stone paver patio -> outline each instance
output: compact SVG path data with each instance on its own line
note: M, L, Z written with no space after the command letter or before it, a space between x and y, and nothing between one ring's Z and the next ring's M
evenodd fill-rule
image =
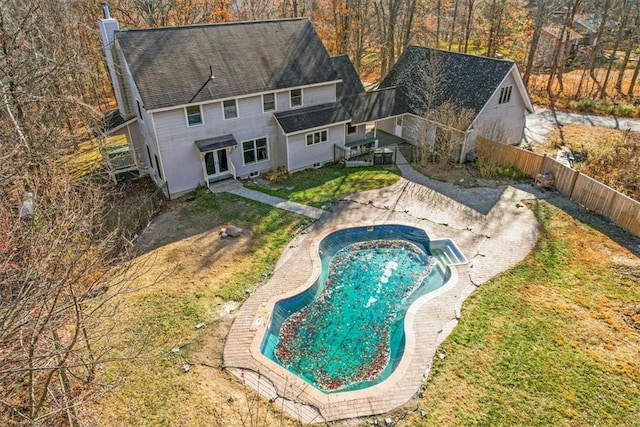
M521 204L521 200L539 197L537 190L529 186L464 190L431 181L414 172L406 165L399 165L405 177L392 186L352 195L321 216L319 220L293 239L281 257L270 280L254 291L239 310L226 342L223 356L225 366L244 383L250 386L290 414L306 423L331 421L386 413L411 401L420 389L429 372L437 347L457 324L463 300L476 288L492 277L514 266L532 250L537 240L537 222L532 212ZM346 227L392 223L408 225L424 229L430 238L452 238L469 260L469 264L452 268L457 280L433 298L416 302L410 309L405 320L406 344L404 355L400 364L387 380L364 390L324 394L260 354L259 347L273 304L286 295L293 295L313 284L319 272L318 242L331 231ZM493 206L486 215L468 206L486 205L489 200ZM446 192L453 191L455 200L430 187Z

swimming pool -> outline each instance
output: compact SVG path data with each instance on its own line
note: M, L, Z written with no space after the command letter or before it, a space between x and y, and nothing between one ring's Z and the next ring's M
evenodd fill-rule
M363 389L385 380L394 370L402 359L405 343L404 317L410 306L418 299L443 286L452 274L449 266L467 261L450 239L431 241L423 230L405 225L381 225L373 227L355 227L332 232L320 242L318 249L321 260L320 276L311 287L296 295L279 301L275 304L260 349L261 353L323 392L330 393Z

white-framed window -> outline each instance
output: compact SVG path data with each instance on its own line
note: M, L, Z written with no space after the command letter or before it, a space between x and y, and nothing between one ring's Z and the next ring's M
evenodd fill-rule
M510 101L512 90L512 86L506 86L501 88L500 92L499 103L500 104L508 103Z
M267 93L262 95L263 107L263 112L275 111L276 109L276 98L275 93Z
M224 118L225 120L230 119L237 118L238 116L237 101L236 99L231 99L233 100L229 100L223 101L223 108Z
M316 144L323 143L328 141L328 131L329 130L325 129L324 130L316 131L317 132L307 133L305 136L306 144L307 146L311 146Z
M303 98L302 89L293 89L291 90L290 91L290 107L298 107L303 105Z
M202 113L200 105L192 105L185 108L188 126L193 126L203 124Z
M401 127L403 124L403 116L397 116L396 119L396 126Z
M242 143L243 155L243 160L245 165L259 162L268 160L268 141L267 137L263 137L245 141Z
M353 126L349 123L345 126L347 126L347 133L348 135L357 133L357 126Z

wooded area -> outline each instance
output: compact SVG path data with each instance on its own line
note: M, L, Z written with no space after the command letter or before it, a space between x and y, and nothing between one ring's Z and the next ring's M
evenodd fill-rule
M347 53L365 81L374 83L386 73L408 44L416 44L461 52L508 58L516 61L530 90L540 99L547 96L553 101L566 98L572 100L610 98L615 103L626 99L637 103L640 92L636 87L639 72L640 4L637 0L543 0L524 2L512 0L438 0L434 2L410 0L280 0L269 2L262 0L233 1L229 0L184 2L176 0L114 0L110 4L114 16L120 20L124 28L230 21L302 17L309 17L332 55Z
M0 3L0 224L0 415L3 424L80 425L83 403L94 398L105 384L96 384L96 368L110 360L110 346L100 322L101 316L115 316L117 294L127 291L126 285L136 272L128 269L126 246L122 246L121 229L104 226L113 190L102 178L71 179L66 163L82 141L95 137L101 127L102 113L115 105L105 66L96 21L101 17L100 2L88 0L10 0ZM192 0L114 0L109 3L113 17L119 20L122 28L130 28L309 16L331 54L348 53L364 80L373 83L383 76L409 43L517 60L529 89L557 104L562 99L583 102L606 99L614 103L627 103L629 114L637 114L639 60L639 0L539 0L528 5L512 0L439 0L432 2L413 0ZM595 23L594 32L582 45L570 44L578 31L574 25L582 15ZM538 62L539 47L554 52L550 65ZM550 45L543 45L549 25L556 29ZM95 303L95 296L107 295Z

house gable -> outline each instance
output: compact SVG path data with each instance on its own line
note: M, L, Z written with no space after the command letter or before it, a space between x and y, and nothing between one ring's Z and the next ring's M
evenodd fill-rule
M347 54L334 57L331 58L332 63L336 71L338 76L343 82L338 83L336 93L337 98L341 98L345 96L350 96L359 94L365 92L364 87L357 72Z
M415 46L409 46L395 64L380 85L381 88L396 86L402 90L409 108L413 114L422 115L429 109L434 109L448 102L459 108L471 109L477 116L515 64L511 61L503 60ZM429 83L430 80L437 83Z

